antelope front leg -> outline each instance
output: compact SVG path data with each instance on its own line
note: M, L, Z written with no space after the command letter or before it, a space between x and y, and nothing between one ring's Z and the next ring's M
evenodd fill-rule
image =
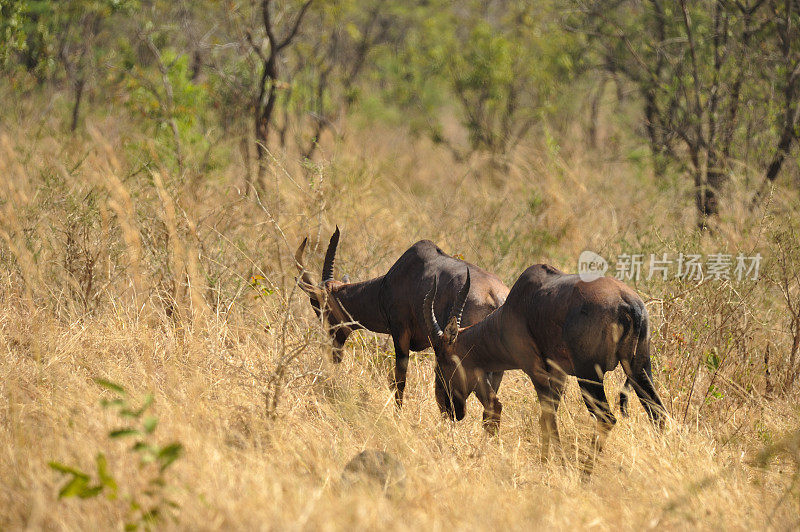
M598 381L587 378L579 379L579 384L587 407L596 420L596 429L592 439L592 444L584 460L582 470L582 480L587 480L591 476L596 458L602 450L608 435L616 422L616 418L611 412L603 386L602 381Z
M397 336L393 335L395 351L395 371L393 383L397 409L402 407L404 391L406 383L406 378L409 360L409 351L410 347L407 335Z
M529 374L536 389L539 400L542 413L540 418L541 438L541 456L543 464L549 460L549 450L551 441L554 439L558 449L558 456L563 464L564 458L561 448L556 415L564 388L564 381L560 378L556 378L547 374L543 374L537 373Z
M476 391L476 395L481 402L484 408L483 419L483 427L490 435L496 435L499 431L502 408L502 404L499 400L485 373L481 370L475 370L475 375L478 385Z

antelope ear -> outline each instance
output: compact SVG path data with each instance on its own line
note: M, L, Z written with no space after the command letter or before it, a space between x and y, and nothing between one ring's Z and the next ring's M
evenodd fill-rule
M443 332L443 338L447 343L452 344L456 341L459 331L459 316L452 316L449 320Z
M301 278L298 281L298 286L312 298L318 302L320 302L324 300L326 296L324 290L319 287L307 282Z

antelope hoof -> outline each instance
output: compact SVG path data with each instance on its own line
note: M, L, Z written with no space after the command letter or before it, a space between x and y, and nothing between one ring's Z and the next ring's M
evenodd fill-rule
M492 436L496 436L499 434L500 422L498 419L484 419L483 424L483 428L488 434Z
M490 412L484 411L483 416L483 426L484 430L492 436L498 435L500 427L500 411Z

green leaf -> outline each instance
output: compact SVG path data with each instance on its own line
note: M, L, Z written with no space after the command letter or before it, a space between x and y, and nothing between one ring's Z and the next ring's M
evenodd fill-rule
M109 438L116 438L132 436L136 436L142 434L138 430L130 428L124 428L118 429L109 432Z
M120 410L120 415L127 417L134 418L139 418L152 404L154 400L153 394L147 394L142 405L139 409L135 410L131 409L124 409Z
M724 398L723 394L716 386L712 384L708 388L706 396L706 403L709 404L714 400L718 400Z
M109 471L106 456L102 453L98 453L96 460L98 476L103 486L110 490L109 499L115 499L118 491L118 486L115 480Z
M138 441L132 446L131 450L138 452L150 452L154 453L157 451L152 446L142 441Z
M148 393L145 397L143 404L139 411L143 412L153 404L154 400L154 396L152 393Z
M719 369L721 363L721 359L715 346L705 355L705 364L707 368L711 373Z
M52 461L47 465L52 469L65 474L70 474L76 477L85 478L83 479L89 480L89 475L75 468L60 463L58 462Z
M143 426L146 433L149 434L153 433L158 423L158 418L152 416L145 419L143 423Z
M84 492L87 488L88 484L88 477L82 476L72 476L74 477L62 487L58 495L59 499L77 496Z
M78 494L78 498L85 499L94 497L101 493L103 489L103 485L96 485L94 486L87 486L82 490Z
M154 523L160 519L160 510L158 506L154 506L148 511L142 514L142 521L150 523Z
M107 408L113 406L123 406L126 402L122 399L117 399L109 400L105 399L101 399L100 403L102 407Z
M162 472L168 468L175 460L181 456L183 449L182 445L178 442L174 442L164 447L158 452L157 459L161 464L160 469Z
M127 395L126 390L120 385L107 380L97 378L99 379L94 379L95 383L99 385L115 392L121 395Z

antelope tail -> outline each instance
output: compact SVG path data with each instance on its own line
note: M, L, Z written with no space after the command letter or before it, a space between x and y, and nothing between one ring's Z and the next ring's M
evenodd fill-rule
M633 391L637 385L635 377L635 368L640 367L639 363L645 356L649 357L649 353L637 353L640 338L647 335L646 324L641 308L635 303L625 303L621 308L622 314L621 318L625 329L617 349L617 356L626 375L626 379L619 396L620 411L622 416L628 416L628 400L629 392Z

